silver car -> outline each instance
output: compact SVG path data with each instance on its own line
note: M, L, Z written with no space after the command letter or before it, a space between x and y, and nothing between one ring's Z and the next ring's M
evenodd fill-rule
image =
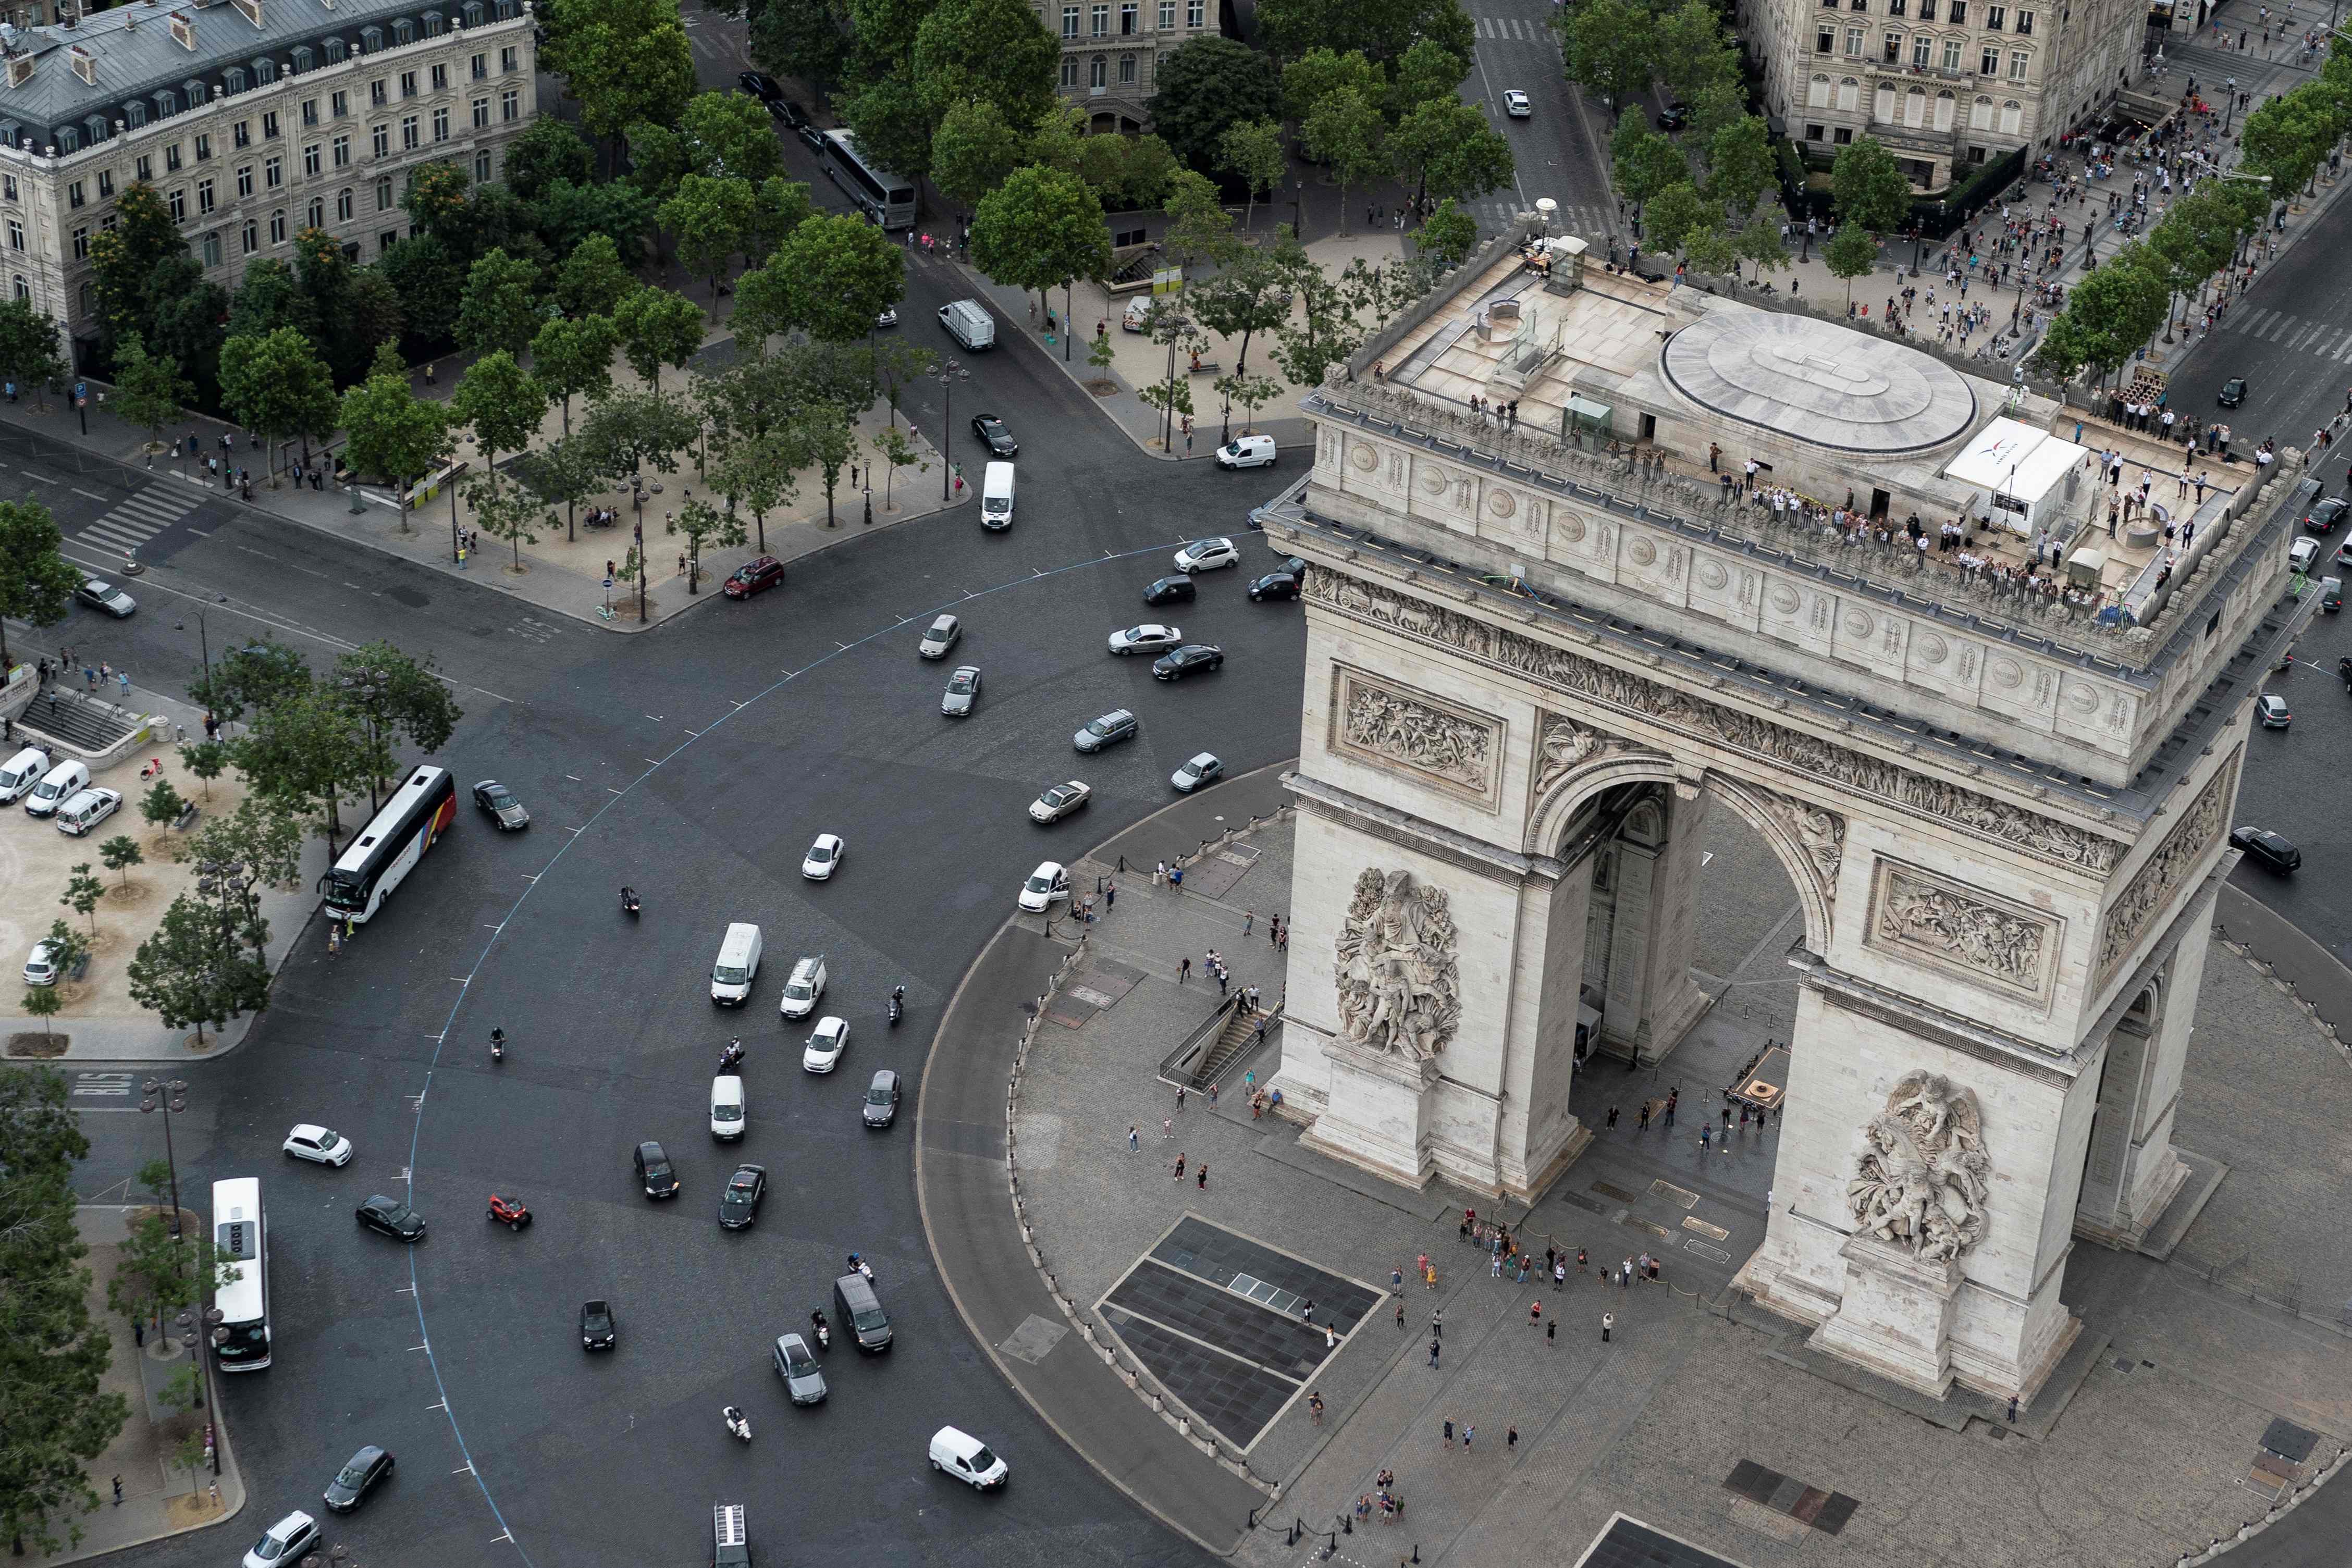
M943 658L961 638L961 622L955 615L943 613L937 617L919 640L918 652L921 656L928 659Z
M978 665L962 665L954 671L946 687L941 705L942 714L952 716L967 716L972 712L981 691L982 674Z
M1213 754L1203 752L1194 756L1182 764L1171 777L1171 785L1178 792L1190 793L1214 782L1223 776L1223 763Z
M793 1403L796 1405L815 1405L826 1399L829 1391L819 1364L802 1335L796 1333L779 1335L773 1345L772 1361Z
M1181 644L1184 640L1181 629L1171 625L1147 623L1111 632L1107 639L1108 651L1112 654L1124 656L1139 653L1159 653Z

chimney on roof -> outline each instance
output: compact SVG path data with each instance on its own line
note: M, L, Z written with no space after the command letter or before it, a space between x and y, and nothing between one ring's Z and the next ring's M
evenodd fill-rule
M173 39L188 51L194 52L197 46L190 19L184 11L174 9L169 16L169 25Z
M260 0L231 0L235 9L258 29L264 25Z
M7 60L7 81L10 88L20 87L34 75L37 57L31 51L26 50L10 55Z
M70 67L77 78L87 85L95 85L95 57L88 49L77 44L69 47L68 55Z

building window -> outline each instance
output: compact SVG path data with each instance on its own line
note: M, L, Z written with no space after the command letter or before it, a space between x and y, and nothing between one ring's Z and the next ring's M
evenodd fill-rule
M1942 68L1948 71L1958 72L1962 68L1963 40L1958 37L1950 37L1944 39L1941 61Z
M446 106L440 106L432 110L432 139L436 143L448 141L450 127L449 109Z
M7 233L10 248L20 252L26 249L25 231L20 220L12 217L7 220Z
M370 82L370 99L372 107L383 107L387 101L386 81L380 78Z
M315 57L312 50L305 46L299 46L289 51L291 68L295 74L306 73L313 68Z
M265 185L273 190L283 186L283 156L272 154L265 161Z
M1902 48L1903 36L1900 32L1889 30L1883 37L1883 57L1885 64L1899 65Z
M436 63L430 67L430 79L432 90L436 92L447 90L449 85L446 63Z
M214 179L207 177L196 182L197 209L200 215L211 214L215 208L215 187Z
M202 264L208 268L216 267L222 265L223 257L221 240L217 231L202 235L200 243Z
M396 230L386 230L379 233L379 254L388 252L397 242L399 236Z
M474 161L475 181L478 185L488 183L492 178L492 153L488 148L477 149Z
M379 124L372 128L372 151L374 157L381 158L390 155L390 130L387 124Z
M392 25L394 46L404 46L413 42L415 36L415 24L406 17L394 19Z
M1139 23L1139 5L1137 0L1122 0L1119 18L1121 37L1133 36L1138 30Z
M89 252L89 230L87 226L76 227L72 232L72 255L77 259L87 258Z
M1159 0L1157 17L1157 27L1162 31L1172 31L1176 28L1177 8L1176 0Z
M1807 107L1824 109L1830 107L1832 99L1832 90L1831 79L1826 74L1816 73L1809 79Z
M1993 123L1993 106L1990 99L1979 96L1974 99L1971 106L1970 128L1976 130L1990 130Z
M351 136L347 133L338 135L332 139L331 149L332 166L340 169L348 167L351 162Z
M2014 31L2020 36L2029 36L2032 33L2035 17L2035 13L2029 10L2020 10L2016 16Z
M519 49L515 47L509 46L501 48L500 57L502 72L510 73L519 69Z
M478 53L470 57L469 66L471 78L476 80L485 79L488 74L488 57L486 53Z
M390 210L394 204L393 181L387 176L378 178L375 184L376 211L382 212Z
M1948 15L1950 24L1956 26L1965 26L1967 22L1967 0L1950 0Z
M1859 26L1851 26L1845 29L1844 52L1848 57L1859 57L1863 55L1864 47L1864 30Z
M270 220L270 240L273 245L285 244L287 237L287 214L282 208L273 212Z
M346 59L348 51L345 43L339 37L331 37L324 42L324 49L327 61L331 64L341 63Z
M250 256L259 248L259 235L258 225L254 220L247 219L241 226L240 235L243 254Z
M2023 81L2027 79L2031 57L2029 51L2018 50L2011 52L2008 77L2011 81Z
M426 37L436 37L442 36L446 30L446 22L440 14L427 12L423 18L424 33Z
M1089 37L1100 37L1108 36L1109 11L1109 6L1106 2L1091 5Z
M1187 28L1197 29L1205 25L1205 0L1188 0L1186 8Z
M331 94L330 104L331 116L338 120L347 117L349 112L347 91L337 90Z
M306 146L303 151L303 164L305 175L314 177L320 173L322 167L321 146L316 142Z
M315 126L320 122L319 105L317 99L304 99L300 107L301 123L306 127Z
M2013 99L2003 102L2000 114L2000 130L2005 133L2014 135L2021 132L2022 106L2019 101Z
M213 155L212 138L210 134L199 132L194 138L194 159L199 162L207 161ZM166 149L166 170L178 169L177 148L175 144Z
M30 292L27 281L24 275L16 274L14 277L14 296L16 300L22 302L30 301Z
M226 69L223 74L223 87L227 94L234 95L246 91L247 82L246 74L242 68L232 67Z
M2006 23L2006 6L2000 5L1992 5L1988 7L1984 26L1992 31L1999 32L2004 29Z
M420 120L416 115L404 116L401 121L402 145L404 151L415 150L420 144Z
M148 120L148 110L143 100L132 100L124 105L128 127L131 129L144 128Z
M1846 112L1855 112L1859 107L1859 83L1856 78L1849 77L1841 79L1838 89L1838 110Z
M2000 64L2000 52L1997 47L1987 46L1980 50L1979 74L1986 77L1992 77L1998 74Z
M1073 57L1066 57L1061 60L1060 85L1063 89L1075 89L1079 83L1078 61Z
M1826 132L1824 125L1817 123L1807 123L1804 132L1806 141L1818 142L1825 140Z
M401 72L399 76L400 96L404 99L413 98L418 94L417 77L413 69Z
M1915 68L1924 69L1931 65L1933 41L1928 36L1922 34L1914 37L1912 51L1912 63Z
M78 209L86 204L86 193L84 182L77 181L71 183L68 187L69 206Z
M309 201L306 212L306 226L316 229L323 227L325 223L325 205L323 198L314 197Z
M152 181L152 160L150 156L142 154L134 158L134 179L142 183Z
M503 122L513 122L520 119L520 89L509 89L501 93L500 105L500 118Z
M1851 144L1853 139L1853 132L1852 127L1840 126L1833 128L1832 141L1834 145L1843 146Z
M1836 47L1835 28L1824 26L1817 29L1816 36L1816 52L1825 55L1833 54Z
M1941 132L1952 130L1956 101L1954 94L1948 89L1938 93L1935 107L1934 128Z
M280 133L278 113L274 110L265 112L262 116L263 136L267 139L277 139Z
M487 97L472 100L473 127L478 130L487 129L490 122L490 101Z
M1122 85L1134 85L1137 80L1137 62L1135 55L1128 54L1121 57L1118 63L1118 79Z
M353 193L351 189L346 188L338 193L336 203L336 217L339 222L348 222L352 220L354 209Z
M371 26L362 29L361 36L361 47L362 54L371 54L381 50L384 45L381 28Z
M114 177L112 170L100 170L97 177L99 197L102 200L110 198L114 194Z
M11 203L20 200L16 179L13 174L0 175L0 197Z

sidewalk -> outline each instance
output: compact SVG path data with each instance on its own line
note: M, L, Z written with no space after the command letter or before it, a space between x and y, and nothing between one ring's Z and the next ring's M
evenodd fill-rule
M231 771L205 784L186 772L170 738L157 738L91 780L122 794L121 809L85 838L68 837L47 821L16 815L0 834L0 880L21 894L0 915L0 949L27 952L59 916L82 928L84 918L55 902L73 865L88 862L109 890L99 908L99 937L85 982L66 985L66 1009L51 1019L0 1010L0 1039L11 1058L167 1062L218 1057L242 1042L258 1016L248 1012L217 1031L206 1027L203 1051L194 1050L194 1030L169 1030L129 998L127 967L175 895L194 885L195 868L173 862L171 849L184 836L144 822L138 803L153 782L141 780L139 770L151 756L165 759L164 779L200 810L191 832L235 808L247 790ZM298 883L292 890L263 887L259 908L271 931L266 956L273 972L282 967L318 904L314 883L330 862L325 841L313 835L305 841ZM122 706L160 718L160 735L169 737L174 727L201 739L203 710L134 685ZM125 875L100 865L99 845L120 833L137 840L146 859ZM58 652L19 641L11 650L27 661ZM75 653L95 664L101 652L86 635Z
M1488 1257L1458 1238L1459 1205L1492 1210L1484 1197L1398 1188L1299 1149L1297 1128L1249 1118L1243 1073L1265 1081L1276 1043L1227 1069L1214 1110L1195 1092L1180 1111L1160 1064L1218 999L1198 973L1209 946L1274 1000L1287 965L1264 937L1265 916L1288 909L1291 827L1285 821L1208 853L1176 893L1130 871L1090 932L1079 967L1051 1000L1021 1079L1014 1126L1024 1212L1037 1249L1097 1340L1164 1376L1199 1424L1236 1426L1250 1472L1282 1490L1236 1555L1265 1568L1313 1561L1331 1536L1360 1564L1409 1557L1486 1568L1576 1559L1620 1512L1739 1562L1781 1561L1792 1548L1836 1563L2052 1561L2118 1568L2170 1561L2263 1517L2275 1500L2244 1482L2274 1417L2315 1434L2290 1485L2308 1486L2352 1440L2352 1365L2331 1310L2352 1285L2352 1262L2314 1257L2298 1239L2352 1178L2352 1067L2305 1015L2236 954L2216 946L2176 1134L2190 1149L2283 1151L2241 1163L2196 1219L2173 1262L2077 1247L2063 1291L2097 1354L2008 1427L1948 1405L1928 1420L1809 1359L1800 1332L1754 1312L1727 1286L1759 1238L1777 1132L1736 1129L1729 1156L1699 1150L1695 1127L1601 1130L1607 1108L1683 1084L1687 1113L1768 1034L1786 1039L1795 1000L1779 964L1786 883L1744 827L1714 824L1708 844L1726 913L1703 934L1697 967L1724 1000L1651 1081L1604 1067L1578 1080L1575 1111L1599 1132L1591 1149L1528 1214L1504 1214L1533 1247L1586 1248L1596 1269L1647 1249L1663 1260L1661 1284L1607 1289L1572 1265L1563 1291L1494 1279ZM1183 1270L1182 1238L1370 1287L1378 1300L1343 1322L1340 1345L1295 1366L1220 1343L1197 1315L1160 1355L1149 1295ZM1726 1488L1760 1470L1850 1502L1798 1518ZM1341 1520L1385 1469L1408 1506L1400 1525ZM1391 1279L1425 1252L1439 1270L1438 1290L1406 1284L1400 1328ZM1441 1366L1428 1365L1432 1312L1443 1312ZM1597 1333L1602 1310L1617 1315L1611 1344Z
M940 497L940 458L927 434L898 419L919 453L918 463L868 478L872 434L892 421L887 402L880 400L857 421L856 478L845 468L834 502L835 526L828 528L822 477L811 470L796 476L796 496L766 517L764 530L744 513L745 546L704 552L698 595L690 593L677 563L686 540L664 531L664 518L695 488L709 489L693 452L682 454L676 475L645 474L648 496L640 518L625 489L614 486L580 503L580 517L603 506L623 514L618 527L543 529L520 549L518 573L514 546L488 537L462 570L455 558L453 529L470 528L474 518L450 485L433 490L403 518L391 491L365 485L358 501L341 486L296 488L281 470L276 488L257 481L247 511L356 541L432 570L466 576L551 612L618 631L643 630L717 594L726 574L763 552L787 562L866 531L866 492L871 487L872 528L893 526L948 509ZM233 461L258 468L263 455L238 427L208 418L189 418L163 434L179 439L181 457L146 455L146 434L92 401L86 436L70 397L57 397L39 413L29 400L0 409L8 421L107 458L168 476L165 482L212 489L202 465L225 434L234 439ZM633 581L614 580L608 618L604 578L625 555L640 528L648 567L646 616L639 623ZM734 340L721 329L706 339L697 366L724 365L733 357ZM458 361L440 361L435 387L417 390L446 399L455 392ZM664 393L681 396L692 382L689 373L665 369L659 382ZM562 434L562 412L551 407L541 427L541 445ZM457 456L478 473L481 455L468 437L458 443ZM643 385L627 367L615 363L615 389ZM201 448L193 465L184 456L186 436L194 433ZM331 462L334 443L312 451L320 463ZM516 455L500 454L499 469L507 475Z
M159 1397L174 1374L191 1364L186 1344L149 1333L144 1350L135 1345L130 1324L106 1308L106 1286L129 1221L142 1209L86 1205L77 1209L77 1228L90 1249L83 1263L92 1271L88 1304L93 1322L106 1327L113 1354L100 1387L129 1398L131 1416L112 1444L93 1460L87 1474L100 1500L98 1510L73 1521L81 1530L81 1540L48 1556L36 1553L16 1560L29 1568L53 1568L225 1522L241 1511L247 1490L225 1427L219 1427L221 1471L216 1482L208 1471L192 1472L173 1464L170 1451L214 1409L173 1412ZM119 1478L122 1497L114 1501L111 1486Z

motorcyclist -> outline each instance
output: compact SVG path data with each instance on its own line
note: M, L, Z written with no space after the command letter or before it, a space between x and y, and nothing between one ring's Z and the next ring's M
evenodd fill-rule
M504 1048L507 1037L502 1028L495 1026L490 1034L490 1042L494 1058L502 1060Z
M813 1331L820 1348L828 1348L830 1333L828 1321L821 1308L812 1313Z
M723 1408L723 1414L730 1433L746 1441L751 1437L748 1419L739 1408L730 1405Z
M625 884L620 891L620 899L623 907L633 912L637 908L639 901L633 888Z

